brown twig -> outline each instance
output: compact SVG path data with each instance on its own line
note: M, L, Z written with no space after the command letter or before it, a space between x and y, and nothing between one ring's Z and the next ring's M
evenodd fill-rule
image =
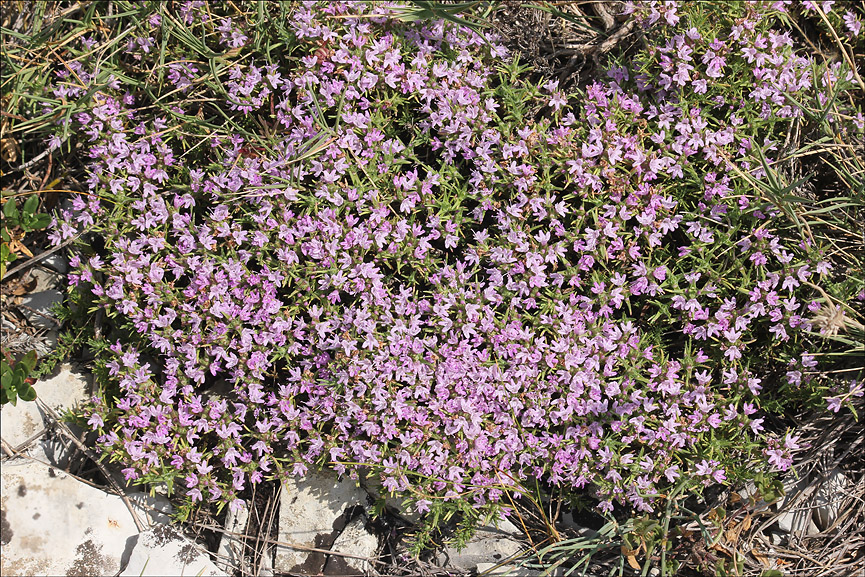
M80 237L81 233L79 233L60 244L29 259L23 263L7 271L2 280L6 280L15 274L35 264L67 246Z
M30 312L46 319L50 321L55 325L59 327L61 324L58 320L46 314L32 308L26 305L19 304L14 306L16 306L24 309Z

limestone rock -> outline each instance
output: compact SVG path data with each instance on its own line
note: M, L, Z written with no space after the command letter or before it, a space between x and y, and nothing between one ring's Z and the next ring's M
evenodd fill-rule
M850 482L839 467L835 467L827 476L825 481L818 488L814 499L816 507L814 515L817 526L822 530L828 529L835 523L841 510L845 509L845 504L848 500L847 494Z
M28 308L22 308L21 311L33 327L40 329L49 330L57 328L60 323L55 318L50 309L55 304L63 301L63 296L61 292L52 289L29 294L21 298L21 304Z
M378 548L378 537L366 530L365 525L367 520L366 515L362 515L349 522L334 542L331 551L337 552L358 557L374 558ZM376 575L373 563L369 561L353 557L329 556L324 569L324 575L355 576Z
M77 448L69 440L58 434L52 431L47 431L44 435L26 449L25 454L30 457L43 463L65 470L69 469L73 459L80 455Z
M808 507L800 507L780 515L777 522L779 528L782 532L796 534L801 536L818 534L820 531L812 519L812 510Z
M227 574L219 570L211 561L208 554L203 551L192 542L186 539L176 530L168 525L160 525L138 535L133 548L127 565L119 577L134 577L174 575L183 575L209 577L226 576Z
M88 383L84 376L74 371L69 364L62 366L59 372L56 376L38 381L33 385L39 399L57 412L72 408L87 399ZM19 401L16 405L6 404L0 410L0 435L11 447L15 448L45 429L45 419L35 402Z
M584 526L578 521L574 511L567 510L562 512L558 519L558 525L574 532L581 537L593 537L599 534L597 531L589 527Z
M274 577L274 550L272 546L266 545L262 552L261 556L255 569L252 573L258 577Z
M41 265L61 274L65 274L68 270L68 260L61 254L55 252L47 257L46 257L40 261Z
M364 490L349 478L338 479L333 472L311 472L301 479L289 479L283 483L280 500L279 523L279 541L321 549L329 549L346 524L345 510L358 506L366 506L368 498ZM274 571L307 574L321 573L326 559L324 554L279 545L276 551L274 563Z
M245 544L242 536L246 532L249 515L248 509L244 507L235 512L230 508L226 516L225 525L226 532L220 540L217 556L219 560L218 565L223 571L230 572L237 568L241 567L248 571L244 557Z
M508 519L499 522L497 527L493 526L486 526L479 528L475 534L461 551L452 546L448 546L438 557L438 561L442 565L470 571L476 570L479 564L488 563L497 564L517 559L524 548L522 543L523 535Z
M478 576L487 577L515 577L520 569L512 565L506 565L500 566L494 563L478 563L476 569Z
M810 502L813 491L808 478L796 479L789 475L784 481L784 487L785 495L777 505L779 511L782 511L777 520L779 530L785 533L790 533L802 536L818 534L819 530L811 519L813 511Z
M146 526L151 527L161 525L167 525L171 523L171 515L173 508L167 497L159 494L151 495L140 490L126 493L126 496L133 505L140 519Z
M6 461L3 466L1 495L3 555L0 559L0 575L114 575L121 569L121 560L130 550L138 531L131 515L119 496L110 495L77 480L59 470L28 460Z
M53 270L49 267L47 268L43 267L44 261L40 261L38 265L28 269L27 274L30 282L35 281L35 286L28 284L29 292L34 293L50 290L57 290L62 291L64 275ZM50 256L45 260L51 260Z

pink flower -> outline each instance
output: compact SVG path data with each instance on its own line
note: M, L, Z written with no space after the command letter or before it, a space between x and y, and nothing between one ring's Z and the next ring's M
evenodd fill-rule
M88 423L94 430L104 425L104 422L101 416L97 413L93 413L88 420Z
M678 471L679 468L677 464L667 468L664 472L665 477L672 483L676 479L680 477L680 473Z
M769 464L777 468L778 470L785 471L792 465L792 458L781 449L770 449L764 451L768 458Z
M548 104L553 107L556 111L560 109L567 104L567 100L565 99L564 94L560 91L556 91L553 95Z
M431 501L424 499L420 499L416 501L415 505L417 513L422 514L428 512L430 509L429 505L431 504Z

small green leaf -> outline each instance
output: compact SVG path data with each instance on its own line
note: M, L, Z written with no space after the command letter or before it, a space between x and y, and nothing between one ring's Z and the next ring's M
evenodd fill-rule
M780 570L774 569L767 569L769 570L765 570L761 573L760 577L784 577L784 575Z
M12 382L14 387L20 386L29 375L29 370L23 366L19 363L13 368L12 377Z
M28 374L34 369L38 358L37 354L35 350L31 350L21 359L20 363L26 367Z
M47 214L42 213L35 215L30 226L32 230L38 230L42 229L46 227L50 224L51 220L51 216Z
M24 389L18 391L19 396L22 400L30 402L35 400L37 397L36 391L32 386L26 385Z
M3 212L4 216L8 219L8 224L14 227L18 224L20 215L16 204L15 199L10 199L3 205Z
M31 196L25 201L22 212L23 216L27 217L31 216L36 213L39 205L39 199L38 195L33 195L35 196Z

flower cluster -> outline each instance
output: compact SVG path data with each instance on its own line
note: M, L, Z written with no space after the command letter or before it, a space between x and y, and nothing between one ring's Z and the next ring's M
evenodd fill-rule
M105 237L104 251L77 256L70 279L133 336L112 345L103 359L117 399L94 398L89 419L106 450L127 464L127 479L178 478L188 498L241 506L240 492L266 478L300 475L324 462L355 476L360 466L378 471L387 490L453 499L470 495L478 506L498 501L515 479L535 477L572 490L591 486L605 511L618 501L648 512L662 488L686 473L715 484L725 481L737 458L709 442L709 438L763 438L758 412L763 380L750 358L769 347L780 351L809 327L802 299L814 297L805 281L832 274L816 246L789 246L772 230L779 211L749 203L730 176L733 166L759 180L752 147L771 148L774 126L801 113L779 94L800 97L813 87L810 62L792 53L787 35L770 29L756 8L710 39L696 32L666 4L643 20L647 26L661 19L670 27L668 41L633 68L616 66L572 102L554 81L541 87L509 82L516 70L502 47L446 21L407 25L391 18L390 5L329 2L299 7L288 22L302 54L287 63L234 65L227 74L225 108L240 115L272 119L278 139L260 141L239 133L208 135L195 165L183 160L188 147L170 134L187 116L143 118L119 86L73 122L88 136L91 201L78 200L56 223L57 242L92 224ZM787 468L795 437L753 451L781 470ZM753 91L727 101L710 80L721 76ZM187 89L198 69L178 63L168 75L175 88ZM247 41L228 19L218 24L222 42L239 49ZM191 24L200 13L187 1L177 18ZM547 111L539 121L528 112L533 105Z

